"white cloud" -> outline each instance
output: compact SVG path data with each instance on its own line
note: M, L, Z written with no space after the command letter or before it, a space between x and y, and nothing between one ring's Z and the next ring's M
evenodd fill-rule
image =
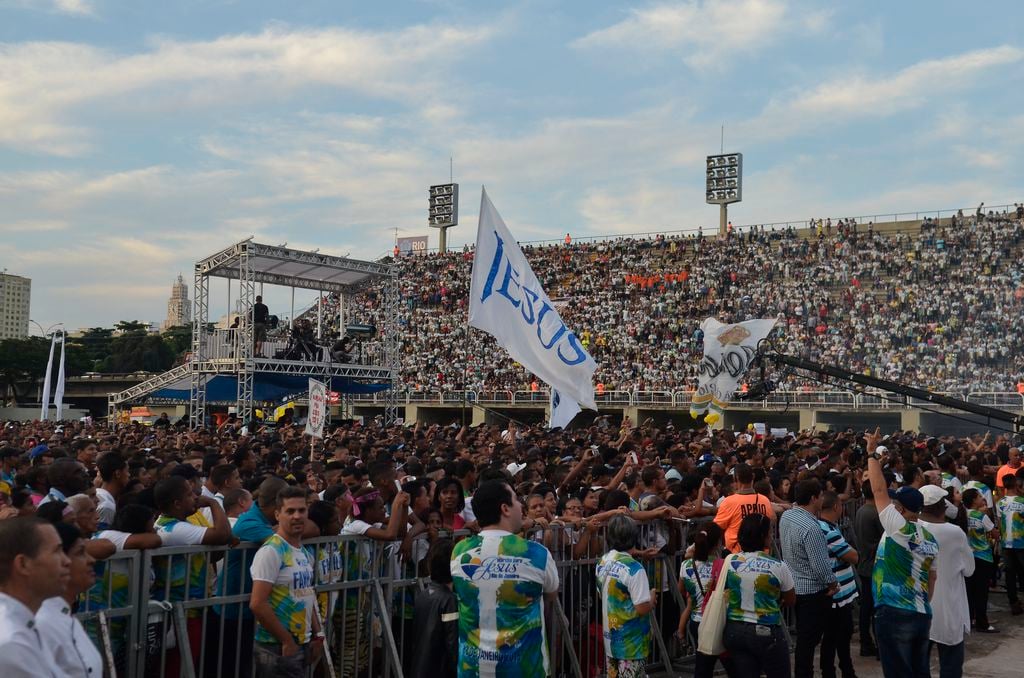
M77 108L96 101L119 112L146 109L178 113L189 104L207 110L212 107L276 100L308 87L322 87L385 99L409 102L431 99L444 65L467 54L467 48L488 39L491 30L486 27L462 28L447 26L420 25L398 30L374 33L343 28L291 30L279 27L269 28L260 33L223 36L209 41L156 40L148 51L125 55L85 44L61 42L32 42L0 45L0 145L60 155L76 155L89 148L90 131L70 122Z
M88 0L54 0L54 5L56 10L62 13L78 15L92 15L94 12L94 8Z
M828 13L813 12L798 20L787 15L787 4L782 0L691 0L687 2L661 3L641 9L631 10L627 18L611 26L593 32L573 42L577 48L611 48L633 50L658 50L678 53L689 66L696 68L713 66L725 60L733 53L757 50L799 24L805 29L820 30L828 21Z
M24 220L9 221L0 226L0 231L6 234L23 233L43 233L61 231L66 231L69 227L69 222L55 219L22 219Z
M922 61L886 76L870 77L859 74L834 78L805 91L791 92L770 102L759 117L743 125L745 133L755 138L772 138L805 132L812 128L845 123L852 119L884 117L932 103L941 104L952 94L978 85L981 77L1001 67L1024 61L1024 49L1004 44L997 47L976 50L949 57Z
M43 11L47 12L80 16L91 16L95 14L93 3L88 0L0 0L0 7L9 6Z

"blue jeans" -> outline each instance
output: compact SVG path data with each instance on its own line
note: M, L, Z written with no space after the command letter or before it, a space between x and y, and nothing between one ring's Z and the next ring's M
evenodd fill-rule
M884 605L875 607L875 636L883 673L886 678L930 678L929 658L930 646L929 634L930 626L930 616Z

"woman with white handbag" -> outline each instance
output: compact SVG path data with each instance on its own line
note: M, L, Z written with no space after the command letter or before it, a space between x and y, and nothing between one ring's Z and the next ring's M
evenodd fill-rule
M792 572L785 563L769 555L772 536L772 521L762 514L752 514L743 519L738 532L740 551L727 559L714 594L704 614L704 622L708 621L716 597L725 609L725 620L722 643L730 655L736 676L759 676L763 672L767 678L788 678L792 675L788 642L781 610L782 605L790 606L796 602ZM706 645L703 627L701 633L701 645Z
M707 522L694 534L692 556L681 563L678 584L686 603L678 625L677 638L684 639L689 634L696 643L698 636L698 629L702 619L706 594L712 593L724 562L721 557L723 545L723 530L713 522ZM731 661L727 655L703 654L698 650L695 657L694 678L712 678L716 664L720 659L729 677L738 675L733 672Z

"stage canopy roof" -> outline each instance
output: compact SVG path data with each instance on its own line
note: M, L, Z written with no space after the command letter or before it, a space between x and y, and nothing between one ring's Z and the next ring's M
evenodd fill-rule
M246 240L235 244L197 263L198 272L208 276L238 279L240 275L240 265L243 257L247 256L253 281L268 284L334 292L351 292L375 280L396 275L388 262L374 262L293 249L282 246L271 246Z

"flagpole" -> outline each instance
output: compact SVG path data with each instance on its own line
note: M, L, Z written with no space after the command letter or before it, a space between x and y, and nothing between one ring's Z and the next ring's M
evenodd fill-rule
M464 363L462 387L461 410L461 417L462 427L466 428L466 395L468 388L467 380L468 382L469 362L470 358L473 354L472 347L472 333L468 317L468 310L467 308L466 325L466 346L467 352Z

